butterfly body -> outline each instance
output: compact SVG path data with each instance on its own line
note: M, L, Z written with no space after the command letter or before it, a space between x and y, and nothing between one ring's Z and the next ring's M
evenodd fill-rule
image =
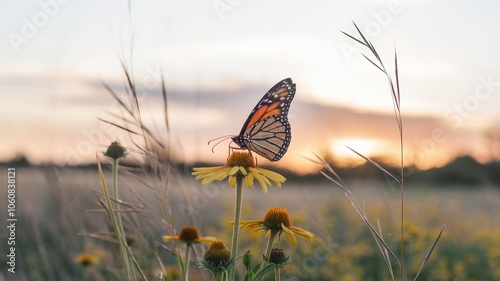
M289 77L279 82L267 92L257 104L250 114L240 131L239 135L232 137L232 141L238 145L241 149L246 149L254 152L272 161L277 161L281 159L287 150L291 140L291 129L287 116L291 102L295 94L296 86Z

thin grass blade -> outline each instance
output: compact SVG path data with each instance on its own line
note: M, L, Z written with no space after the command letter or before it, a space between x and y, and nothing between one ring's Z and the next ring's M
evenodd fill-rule
M370 45L369 42L359 28L354 21L353 23L358 33L362 38L364 42L365 43L361 43L364 45L368 47Z
M101 85L108 91L108 93L112 95L112 96L121 106L123 108L132 116L133 116L133 112L132 111L124 102L105 81L101 81Z
M394 59L395 63L395 72L396 84L397 98L398 104L398 108L400 108L400 91L399 74L398 67L397 52L395 51Z
M352 36L345 32L341 31L343 34L355 41L365 46L366 46L366 44L358 39Z
M372 53L380 64L380 65L383 70L383 72L387 74L387 70L386 72L385 67L382 60L380 56L373 45L369 40L368 42L369 48Z
M167 133L168 133L170 128L169 124L168 111L167 94L165 84L165 80L163 74L161 78L162 89L162 93L164 108L164 114L165 122Z
M104 120L106 119L98 118L99 121L109 124L125 131L132 134L136 135L140 135L140 134L132 130L122 126L110 121Z
M346 145L345 145L346 147L367 161L378 169L385 173L393 179L399 184L400 184L400 180L398 179L388 171L382 167L377 163L365 156L358 152L352 148Z
M399 266L401 265L399 260L395 254L394 254L390 248L386 243L375 229L373 226L366 217L367 216L361 216L366 225L370 228L371 232L374 234L379 241L384 247L393 259L397 262Z
M385 73L385 70L383 69L369 58L365 55L363 53L362 56L366 59L381 71Z
M438 242L439 241L442 234L446 225L443 225L438 235L432 245L424 260L415 277L412 281L416 281L421 272L424 267L426 263L429 259Z
M376 240L379 247L379 250L383 252L382 253L386 262L387 267L393 281L395 280L394 273L392 267L391 261L387 248L383 247L380 246L377 240ZM377 219L378 230L382 239L384 238L383 236L382 227L381 227L379 219Z

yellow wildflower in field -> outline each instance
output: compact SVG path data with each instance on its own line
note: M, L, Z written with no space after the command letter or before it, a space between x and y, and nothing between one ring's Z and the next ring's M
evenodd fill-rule
M190 245L194 243L211 243L217 239L214 237L209 236L205 237L201 237L199 236L195 227L188 227L184 226L181 230L180 234L176 236L171 236L167 235L163 237L164 242L173 241L177 241L185 243L186 245Z
M236 183L236 179L242 177L244 182L247 187L253 187L254 181L255 179L260 184L265 194L268 191L267 186L271 185L270 179L276 184L278 188L281 188L281 184L287 179L279 174L269 170L257 167L256 166L253 158L249 152L233 152L228 158L225 166L209 167L202 167L194 168L192 175L196 176L196 179L203 179L202 185L207 185L216 180L224 180L228 177L228 183L230 187L235 187Z
M263 220L249 220L240 222L240 229L247 229L245 234L251 234L255 237L261 234L265 234L267 238L271 235L280 235L284 232L289 243L293 246L297 243L297 239L295 238L295 234L302 237L306 238L310 241L312 241L314 237L314 234L308 231L298 227L292 226L290 220L288 212L285 208L270 208L267 212Z
M196 243L211 243L217 239L214 237L200 237L195 227L189 227L183 226L179 235L169 235L163 236L164 242L173 241L184 243L186 247L184 258L184 260L178 259L179 266L182 270L182 280L186 281L189 280L190 250L191 246Z
M85 252L80 254L75 258L75 261L85 267L87 267L97 265L99 262L99 257L91 253Z

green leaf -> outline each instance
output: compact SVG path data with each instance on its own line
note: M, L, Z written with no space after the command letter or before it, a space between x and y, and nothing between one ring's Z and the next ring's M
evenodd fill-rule
M254 274L258 271L261 265L262 264L257 264L253 269L251 272Z
M270 271L274 270L274 267L276 267L272 264L270 264L264 267L255 275L255 279L258 280L262 279L264 275Z

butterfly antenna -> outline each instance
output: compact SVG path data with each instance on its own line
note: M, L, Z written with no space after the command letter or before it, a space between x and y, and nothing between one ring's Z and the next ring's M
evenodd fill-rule
M232 137L231 135L226 135L224 136L223 136L213 139L208 142L208 145L214 141L218 141L217 140L219 141L213 145L211 149L212 153L214 153L214 148L219 144Z

